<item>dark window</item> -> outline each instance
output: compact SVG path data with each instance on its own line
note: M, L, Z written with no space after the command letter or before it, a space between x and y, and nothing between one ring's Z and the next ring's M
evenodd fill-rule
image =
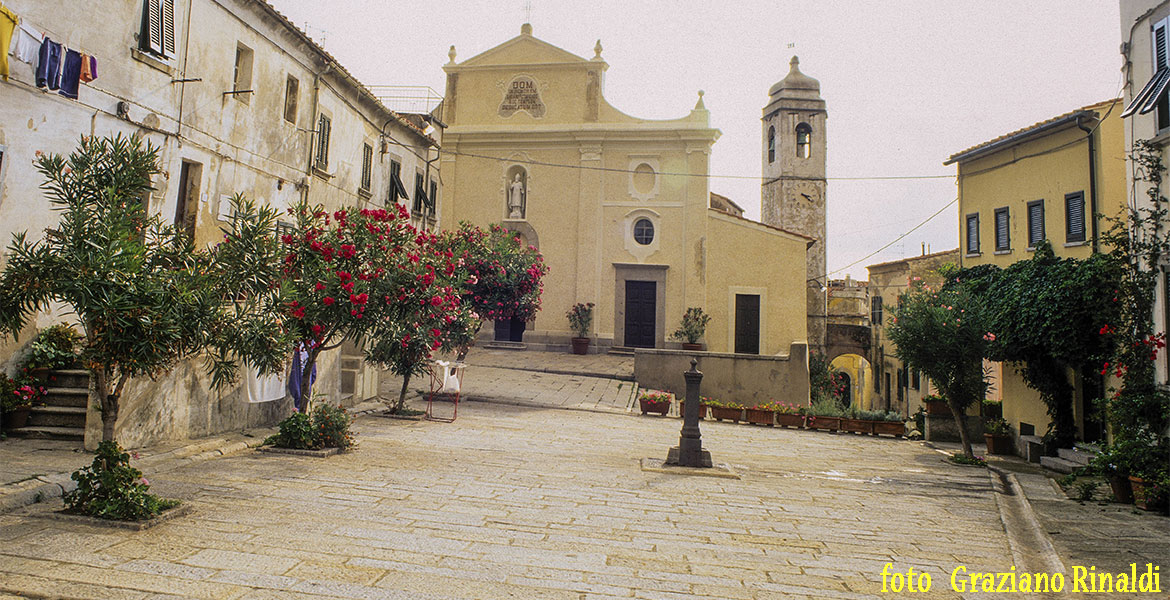
M975 254L979 253L979 215L977 214L970 214L966 216L966 254Z
M636 221L634 225L633 235L636 242L642 245L648 245L654 240L654 227L652 222L646 218L641 218Z
M197 218L198 206L198 200L200 193L202 165L198 163L182 161L180 175L178 195L174 223L182 236L193 243Z
M1083 242L1086 238L1086 231L1084 197L1083 191L1065 195L1066 221L1066 242Z
M430 193L428 197L429 202L429 206L431 210L432 217L436 212L437 199L438 195L437 182L433 180L430 183L429 189Z
M391 160L390 169L390 182L389 189L388 204L395 204L399 198L410 198L401 179L401 163L397 160Z
M919 390L921 385L921 372L915 369L912 373L911 387L915 390Z
M878 325L882 324L883 318L883 298L880 296L874 296L871 300L871 324Z
M1045 239L1044 215L1044 207L1043 200L1036 200L1027 203L1028 225L1028 248L1034 248L1041 241Z
M775 161L775 127L773 126L768 128L767 141L768 162L771 163Z
M418 214L422 214L428 203L424 185L424 178L421 173L417 173L416 177L415 194L414 201L412 205L412 212Z
M331 129L331 119L322 113L319 118L318 128L317 132L318 137L317 150L315 156L315 168L322 170L328 169L329 153L329 148Z
M1010 224L1009 209L1005 207L995 210L995 247L996 251L1005 251L1010 249Z
M295 124L297 115L299 88L299 80L289 74L286 81L286 94L284 106L284 119L289 122Z
M174 8L174 0L143 0L143 16L139 38L139 48L162 57L172 57L175 53Z
M760 354L760 296L753 294L735 294L735 353L754 354Z
M797 139L796 148L796 156L799 158L809 158L811 154L811 136L812 130L811 126L806 123L800 123L796 128L796 135Z
M363 153L361 179L360 186L361 190L368 192L372 185L372 157L373 149L371 145L367 144L363 144Z

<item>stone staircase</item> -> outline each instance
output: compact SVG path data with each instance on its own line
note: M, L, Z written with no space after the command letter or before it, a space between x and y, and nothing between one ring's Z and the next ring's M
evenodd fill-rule
M15 437L61 439L80 442L84 440L86 424L87 406L89 399L89 372L81 369L50 370L46 384L47 396L44 406L34 406L30 413L25 427L9 430L8 434Z
M1076 449L1067 449L1063 448L1058 450L1058 456L1054 457L1048 456L1044 456L1040 458L1040 464L1046 468L1060 473L1069 474L1076 470L1088 465L1095 455L1093 452Z

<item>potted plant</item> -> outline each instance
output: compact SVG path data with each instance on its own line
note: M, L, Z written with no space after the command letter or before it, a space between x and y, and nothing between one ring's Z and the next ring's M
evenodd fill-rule
M1010 427L1006 420L1001 417L987 419L984 424L984 436L988 454L995 455L1009 455L1014 454Z
M721 401L714 399L707 399L707 404L710 410L712 417L719 421L726 419L737 423L743 419L743 413L744 407L742 404L732 401Z
M29 345L27 353L22 361L23 367L29 375L42 382L46 382L49 370L68 368L76 363L75 347L81 337L71 326L63 324L56 324L39 332Z
M809 416L806 420L806 428L834 431L839 430L845 412L843 407L834 398L820 398L811 405L806 411Z
M761 425L774 426L776 414L781 410L781 405L773 401L747 408L745 416L748 423Z
M705 333L705 329L711 318L698 307L689 307L683 315L679 328L670 337L681 342L683 350L700 351L704 348L699 341Z
M672 393L656 390L643 390L639 396L639 403L642 416L651 413L655 413L664 416L668 413L674 397Z
M869 411L857 410L851 407L842 416L839 427L840 431L865 434L872 433L872 429Z
M35 403L42 403L47 391L35 381L27 380L13 380L4 375L0 375L0 393L3 393L3 398L0 402L4 415L4 428L9 429L18 429L26 426L29 415Z
M872 432L875 435L885 434L900 437L905 436L906 432L905 430L906 422L903 416L898 411L872 411L873 419L871 422Z
M587 354L590 340L587 336L591 325L593 315L591 314L595 303L577 303L566 313L574 336L571 340L572 346L572 353L580 355Z
M1113 445L1104 446L1093 458L1089 465L1094 469L1105 476L1109 483L1115 500L1123 504L1130 504L1134 503L1133 489L1128 477L1129 473L1128 459L1124 451L1125 442L1116 440Z
M699 419L705 419L707 415L709 398L707 397L700 397L699 410ZM685 406L686 400L684 399L678 402L679 406L679 415L681 416L685 414Z
M784 427L801 428L805 427L805 416L803 412L806 407L784 402L776 403L770 402L767 404L776 406L775 411L776 424Z
M926 408L926 413L930 415L949 416L952 414L948 404L943 396L935 394L931 394L922 399Z

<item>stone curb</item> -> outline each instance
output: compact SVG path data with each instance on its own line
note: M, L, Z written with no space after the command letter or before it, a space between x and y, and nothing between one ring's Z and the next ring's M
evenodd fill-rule
M1033 572L1066 573L1063 562L1046 531L1037 518L1034 510L1015 474L989 464L987 468L995 494L996 503L1009 542L1014 564L1020 567L1020 571Z
M579 376L632 382L636 380L632 374L628 375L620 374L550 368L518 366L511 365L505 366L497 365L468 363L469 367L492 368L499 369L546 373L551 374Z

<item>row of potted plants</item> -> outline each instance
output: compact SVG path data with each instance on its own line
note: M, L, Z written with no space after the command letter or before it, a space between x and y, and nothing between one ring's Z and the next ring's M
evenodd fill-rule
M1133 503L1139 508L1149 511L1165 511L1170 505L1170 469L1160 457L1170 456L1170 449L1165 438L1150 435L1120 440L1101 449L1090 464L1093 470L1105 476L1109 482L1115 498L1122 503Z
M686 310L681 320L679 328L670 336L672 340L680 341L683 350L698 351L704 349L700 341L711 318L700 307L691 307ZM573 335L571 339L572 353L582 355L587 353L590 342L589 333L593 318L594 303L577 303L566 313Z
M877 435L881 434L899 436L905 435L904 419L898 412L872 411L847 409L833 402L818 402L808 406L773 401L749 407L734 401L724 401L707 397L700 397L700 418L706 418L708 412L716 421L742 422L770 426L850 432ZM642 414L656 413L666 416L674 399L673 393L654 390L643 390L638 398ZM685 400L680 402L680 415L685 409Z

